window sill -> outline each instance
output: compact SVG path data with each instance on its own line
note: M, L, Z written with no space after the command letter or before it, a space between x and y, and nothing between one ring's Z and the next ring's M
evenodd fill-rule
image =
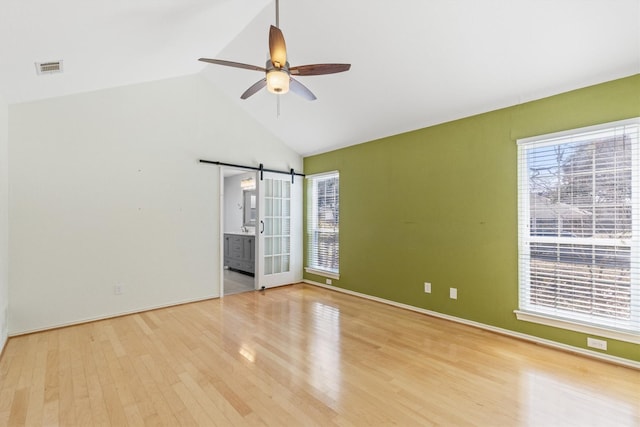
M545 325L598 336L636 344L640 344L640 335L629 332L605 328L597 326L574 322L567 320L554 317L547 315L518 310L513 310L518 320Z
M325 270L321 270L307 267L305 267L305 271L308 273L321 276L326 277L337 280L339 280L340 276L339 273L330 272Z

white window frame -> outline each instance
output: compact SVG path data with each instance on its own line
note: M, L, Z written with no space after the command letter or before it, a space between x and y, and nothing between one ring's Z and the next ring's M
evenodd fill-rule
M337 236L338 246L339 248L339 216L338 219L338 228L329 230L327 229L320 229L317 223L317 196L315 193L315 184L318 180L336 178L338 179L338 200L339 198L339 170L310 175L306 175L307 185L307 227L306 231L307 235L307 255L305 271L309 273L338 280L340 278L339 265L339 255L338 258L338 269L331 269L322 265L314 265L313 260L317 259L317 252L318 248L313 239L316 232L320 231L324 232L335 233Z
M640 134L640 118L625 120L550 134L521 139L517 140L518 148L518 224L519 246L519 309L514 311L518 320L536 323L633 343L640 343L640 265L638 260L640 256ZM535 237L530 236L530 209L529 172L527 166L527 151L534 147L540 147L545 145L557 145L567 140L569 136L586 134L592 132L600 132L623 126L635 127L636 136L632 143L632 188L631 192L632 202L632 236L623 243L617 239L597 239L566 237L562 236L550 237L545 236ZM592 318L575 313L570 315L554 310L546 310L542 307L528 304L529 284L529 245L532 241L537 242L608 245L607 243L624 246L629 246L631 253L630 279L631 283L631 319L622 328L617 321L608 322L602 319L595 322Z

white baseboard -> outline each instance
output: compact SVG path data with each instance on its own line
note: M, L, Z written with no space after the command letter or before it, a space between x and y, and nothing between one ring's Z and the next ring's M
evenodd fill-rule
M126 311L100 316L87 318L74 321L51 325L44 327L13 332L8 334L8 338L24 335L72 326L77 325L113 318L164 308L213 299L223 297L223 295L212 295L200 298L183 300L161 305L148 306L128 311ZM303 280L298 280L290 284L274 285L266 287L265 289L274 288L280 286L286 286L301 282Z
M568 345L526 334L521 333L457 317L385 299L317 282L306 279L302 282L312 285L335 291L340 292L378 302L405 309L431 316L475 327L508 336L562 350L620 365L640 370L640 362L638 362L623 358Z
M45 327L33 329L14 332L9 334L9 338L24 335L56 329L77 325L124 316L164 308L202 301L218 298L220 295L212 295L206 297L184 300L161 305L142 307L137 309L100 316L82 319L74 321L51 325Z

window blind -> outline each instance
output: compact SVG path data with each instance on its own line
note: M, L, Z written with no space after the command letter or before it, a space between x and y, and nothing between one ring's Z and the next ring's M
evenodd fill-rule
M520 310L613 330L619 330L640 335L640 164L639 119L634 119L557 134L518 140L519 246L519 300Z
M324 174L307 177L307 266L310 269L335 275L339 274L339 172L333 172Z

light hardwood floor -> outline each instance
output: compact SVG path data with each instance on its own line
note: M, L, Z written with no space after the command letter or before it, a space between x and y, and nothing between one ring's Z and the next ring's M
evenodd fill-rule
M616 366L321 288L301 284L184 305L9 339L0 364L0 425L131 426L153 425L364 426L466 426L640 426L640 371Z

